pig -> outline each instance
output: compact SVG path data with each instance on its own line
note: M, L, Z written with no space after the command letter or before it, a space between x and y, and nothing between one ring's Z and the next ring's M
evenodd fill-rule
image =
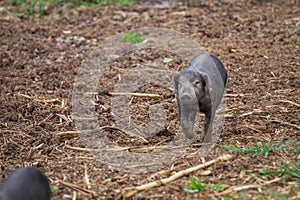
M9 174L9 175L4 181L0 188L0 200L50 200L51 196L51 192L48 179L41 171L36 168L32 167L22 167L18 168Z
M179 117L183 133L185 134L185 137L190 139L196 137L193 132L193 128L195 121L196 112L201 112L205 114L204 127L200 139L202 143L207 136L206 142L211 142L210 136L212 128L212 123L214 119L216 110L222 99L227 80L227 72L222 63L216 56L208 54L201 54L194 57L187 68L180 73L173 76L173 80L178 108Z

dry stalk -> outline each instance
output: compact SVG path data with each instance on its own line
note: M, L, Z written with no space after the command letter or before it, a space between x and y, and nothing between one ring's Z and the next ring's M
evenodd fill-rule
M259 114L263 112L264 111L257 109L253 109L255 110L245 113L242 114L238 117L243 117L254 114Z
M144 97L156 99L158 98L162 98L162 96L160 95L155 94L141 93L129 93L113 92L108 92L109 95L114 96L126 96L128 95L138 97Z
M47 103L52 102L60 102L60 99L57 98L53 99L39 99L35 97L30 96L25 94L18 93L17 96L20 96L34 101L39 102Z
M278 120L279 119L274 119L269 121L274 122L275 122L285 125L291 126L295 128L300 130L300 126L286 122Z
M99 195L94 191L86 189L83 188L73 184L61 181L59 181L59 183L67 187L68 187L73 190L87 194L90 194L94 196L95 196Z
M57 136L61 136L59 137L65 136L72 135L76 135L80 134L76 131L66 131L65 132L61 132L54 134Z
M246 95L244 94L230 94L226 93L225 96L228 97L243 97Z
M294 102L289 100L279 100L279 102L288 103L295 106L300 107L300 104Z
M128 198L132 196L141 191L147 190L152 188L167 184L180 178L193 172L209 166L217 162L222 161L226 161L232 158L234 156L226 154L217 158L207 162L190 168L180 171L169 177L156 181L145 184L135 187L135 188L128 191L123 194L123 197Z
M101 130L109 129L116 130L120 131L132 137L138 137L143 140L147 142L149 142L146 139L140 136L138 136L130 132L126 131L123 130L117 127L111 126L104 126L100 127L100 131ZM60 136L61 137L69 135L77 135L80 133L77 131L66 131L62 132L56 133L56 136Z
M262 132L263 130L267 130L267 127L266 126L258 125L253 125L243 124L239 124L238 126L237 124L237 128L248 128L257 132Z
M165 145L160 146L156 146L156 145L154 146L133 146L121 147L110 149L105 149L106 152L115 151L122 151L129 150L135 152L146 152L151 151L157 149L164 149L169 148L169 147Z
M40 124L45 122L53 117L54 115L55 114L51 113L49 115L37 124L37 125L41 125Z
M84 165L85 171L84 180L87 185L87 188L90 189L91 189L91 185L89 179L87 170L87 166L85 162Z
M223 191L216 194L210 195L213 196L227 195L233 192L238 192L244 190L258 188L260 188L266 185L273 184L271 183L277 182L281 180L281 178L278 178L278 177L270 181L267 181L262 184L255 184L245 185L237 186L233 186Z
M72 200L76 200L77 199L77 195L76 191L73 191Z
M66 148L73 150L81 151L86 152L92 152L90 151L94 152L99 151L98 149L91 149L78 147L74 147L67 145L65 145L65 149Z
M99 128L102 130L109 129L118 130L132 137L137 137L141 139L146 142L150 142L147 140L143 137L139 135L136 135L130 132L126 131L123 130L117 127L111 126L103 126Z

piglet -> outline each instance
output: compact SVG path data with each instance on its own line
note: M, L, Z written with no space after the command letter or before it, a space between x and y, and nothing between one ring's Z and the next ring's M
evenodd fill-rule
M208 54L200 54L192 59L187 69L178 74L173 77L178 108L179 116L183 133L184 133L187 138L193 138L195 135L193 131L196 113L201 112L205 114L204 127L200 139L202 143L205 137L211 134L212 127L212 123L214 119L216 110L222 99L227 80L227 72L222 63L216 56ZM211 142L209 138L207 142Z
M4 181L0 188L0 200L50 200L51 196L51 192L49 184L48 179L41 171L36 168L32 167L23 167L17 169L10 173L8 177Z

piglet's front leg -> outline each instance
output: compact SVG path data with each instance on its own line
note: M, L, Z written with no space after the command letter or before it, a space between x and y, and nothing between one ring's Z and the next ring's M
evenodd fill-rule
M212 115L210 114L205 114L204 127L202 130L200 141L202 142L206 141L204 142L207 143L211 142L211 132L210 128L212 120Z
M182 106L181 107L180 118L182 130L186 137L187 138L191 139L195 137L195 135L193 131L193 129L195 121L196 111L193 109L189 109Z

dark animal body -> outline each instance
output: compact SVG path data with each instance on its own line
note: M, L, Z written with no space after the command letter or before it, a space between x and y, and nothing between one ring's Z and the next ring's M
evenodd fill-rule
M4 181L0 188L0 200L50 200L51 196L51 192L48 179L41 171L36 168L30 167L23 167L17 169L10 173L8 177Z
M216 110L222 99L227 80L227 73L221 61L215 56L208 54L200 54L192 59L187 69L178 74L173 77L178 107L179 116L181 123L182 130L187 138L192 138L196 135L193 132L193 128L195 121L196 112L201 112L205 114L204 127L202 131L201 139L202 143L212 128L212 123L214 119ZM209 136L208 138L205 142L210 142Z

